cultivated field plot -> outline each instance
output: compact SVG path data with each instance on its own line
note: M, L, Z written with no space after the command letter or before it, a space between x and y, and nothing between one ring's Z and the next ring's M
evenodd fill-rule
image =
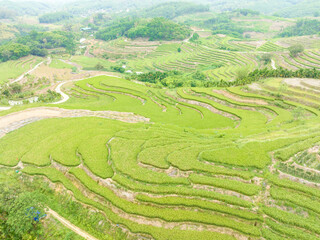
M20 59L16 61L11 61L0 63L0 84L6 83L7 82L18 77L25 72L32 69L34 67L43 60L40 59L42 58L36 57L26 57Z
M182 42L150 41L143 39L133 40L121 38L107 42L92 40L87 52L84 56L75 56L70 59L84 70L97 70L97 64L101 65L105 71L113 70L113 66L123 67L126 73L145 73L151 71L159 71L163 72L175 70L188 74L197 71L204 73L210 79L216 81L232 81L236 79L239 73L244 70L250 72L258 68L276 68L281 67L286 69L295 70L303 68L313 68L320 69L320 65L319 38L315 36L301 37L294 37L268 40L250 39L240 39L219 34L204 37L200 37L199 41L191 42L188 39ZM306 47L304 52L295 57L290 56L289 47L296 44L301 44ZM265 63L261 60L264 55L269 55L274 62L274 66L269 63ZM67 68L67 66L58 66L62 64L53 63L60 68ZM194 32L201 32L206 30L194 29Z
M320 238L320 183L320 162L319 158L320 144L320 84L319 80L289 79L273 79L251 86L222 89L200 88L156 89L122 79L100 76L76 82L68 92L70 99L57 107L70 110L112 111L125 118L127 113L143 116L147 121L137 123L107 119L97 115L83 117L79 115L35 121L7 134L0 139L0 164L8 166L20 166L25 174L42 176L49 181L63 185L77 201L100 211L115 225L133 239L316 239ZM196 54L190 53L190 58L201 59L201 54L211 50L197 47ZM229 58L241 65L246 59L239 54L234 53L238 58ZM99 238L98 233L89 233Z
M215 37L217 38L204 39L202 44L185 43L179 43L163 44L158 47L152 52L143 57L128 61L128 67L133 70L142 72L155 70L160 71L178 70L184 72L191 72L197 70L203 71L207 75L217 80L230 80L234 79L238 70L244 68L251 70L258 66L255 57L255 47L248 44L242 44L235 42L231 42L232 38L225 38ZM246 51L251 51L251 54L250 54ZM177 49L181 49L180 53Z

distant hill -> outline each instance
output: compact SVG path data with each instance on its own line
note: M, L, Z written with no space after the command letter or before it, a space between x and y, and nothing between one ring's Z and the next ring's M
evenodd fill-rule
M311 16L315 13L320 11L320 1L318 0L273 0L202 0L198 2L206 4L210 4L212 11L226 11L233 10L239 8L246 8L258 11L265 14L278 14L284 17L296 17Z
M15 35L19 33L17 29L14 27L10 25L4 23L0 23L0 44L3 40L7 40L15 37Z
M43 13L50 11L52 11L52 9L51 5L44 3L36 1L35 1L15 2L6 0L0 0L0 4L1 8L8 9L15 12L18 15L29 15L36 16Z
M318 0L304 0L306 1L302 1L290 7L286 8L285 8L279 11L279 15L286 17L300 17L317 15L320 16L320 1Z
M143 11L142 15L145 17L164 17L169 19L173 19L182 15L209 11L209 7L210 6L206 5L197 4L189 2L170 2L166 3L162 3L153 7L147 9Z
M66 10L74 14L86 14L99 11L127 11L125 10L131 11L150 7L165 1L161 0L155 0L151 1L143 0L139 1L139 0L99 0L91 1L93 0L76 0L78 1L70 2L69 2L62 6Z

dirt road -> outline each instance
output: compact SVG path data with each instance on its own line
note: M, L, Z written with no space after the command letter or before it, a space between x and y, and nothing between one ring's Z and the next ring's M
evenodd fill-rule
M71 80L60 83L56 88L55 91L56 92L61 94L62 99L56 102L52 103L53 104L60 104L66 102L70 97L61 90L61 87L65 84L72 82L75 82L87 79L89 78L87 76L86 78L80 79ZM92 76L93 77L104 76L120 78L120 77L113 75L103 74L100 74Z
M62 217L57 213L51 209L50 208L47 212L47 214L52 216L58 220L60 222L66 227L73 231L84 238L88 240L98 240L98 239L92 236L78 227L74 225L67 220Z
M104 111L77 110L71 110L58 108L40 107L38 108L32 108L28 109L18 112L16 112L0 117L0 138L6 134L13 131L18 129L26 125L43 119L52 118L64 118L87 117L97 117L117 120L128 123L149 122L150 119L128 112Z

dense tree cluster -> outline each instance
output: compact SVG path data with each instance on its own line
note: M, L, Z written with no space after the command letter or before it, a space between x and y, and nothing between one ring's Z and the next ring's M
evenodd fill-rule
M218 16L207 20L203 23L205 27L213 29L212 30L214 35L215 34L224 34L229 35L235 37L242 38L244 32L248 30L240 26L235 22L233 22L231 17L226 14L219 14Z
M271 69L265 68L260 70L256 70L250 73L248 76L250 78L254 77L255 78L265 78L272 77L291 78L311 78L320 79L320 71L315 69L301 69L294 71L287 69L281 68L281 67L277 69Z
M38 56L45 57L48 53L47 49L51 49L61 47L65 48L70 53L74 53L76 44L75 39L72 33L64 32L60 31L48 32L41 32L31 31L28 35L20 37L15 42L11 42L1 46L0 49L0 61L3 62L10 60L15 60L28 55L33 55Z
M172 71L164 72L156 71L154 72L150 72L142 74L134 75L132 77L137 80L143 82L156 83L166 78L171 75L177 75L181 74L177 71Z
M10 43L0 46L0 62L4 62L10 60L16 60L22 57L29 55L31 50L28 46L22 44L16 43Z
M245 16L256 16L260 15L259 11L257 11L249 9L237 9L232 12L237 13L242 15Z
M320 21L316 20L306 19L302 19L297 22L296 25L285 28L279 35L281 37L301 36L308 35L319 34L320 32Z
M198 71L192 74L188 75L182 73L178 71L158 72L151 72L139 75L135 74L130 77L132 79L144 82L155 84L161 87L175 88L176 87L222 87L241 86L249 84L258 81L262 79L274 77L289 78L311 78L320 79L320 71L313 69L300 69L296 71L289 70L284 68L272 69L265 68L263 69L257 69L249 73L247 69L240 71L236 80L232 81L228 81L215 79L210 79L203 73Z
M135 74L131 76L131 79L134 79L143 82L155 84L161 87L175 88L178 87L209 87L211 83L212 84L210 80L208 80L206 75L199 71L194 72L196 73L186 75L181 72L173 70L174 71L160 72L161 71L150 72L142 74Z
M277 69L270 69L266 68L262 69L257 69L250 73L245 77L239 78L234 81L226 81L222 80L218 81L214 81L212 87L221 87L240 86L249 84L253 82L259 81L261 79L278 77L283 78L311 78L320 79L320 71L319 71L315 69L301 69L294 71L287 69L281 68L281 67Z
M127 34L128 30L129 30L134 27L136 21L129 18L123 18L119 20L112 23L111 25L104 28L100 30L96 33L96 37L97 39L101 39L106 41L116 39L119 37L124 36Z
M171 21L164 18L154 18L149 22L140 24L136 27L129 30L128 33L128 37L133 39L142 37L145 38L149 38L151 41L156 40L182 40L190 36L191 31L187 27Z
M65 20L67 20L74 17L70 14L66 12L54 12L56 13L51 13L45 14L39 17L39 22L42 23L54 23L59 22Z
M40 48L50 49L59 47L70 48L75 42L75 38L73 34L69 32L58 31L48 32L39 32L33 31L28 34L28 35L21 37L17 39L17 42L25 45L36 46Z
M35 239L41 230L42 226L34 220L36 211L38 211L43 214L45 213L43 205L40 200L42 196L37 192L23 192L19 185L9 185L5 183L0 183L0 239Z
M188 37L191 32L189 28L185 26L163 18L154 18L150 20L144 19L139 19L133 20L128 18L124 18L101 30L96 33L96 38L101 39L105 41L115 39L119 37L124 36L128 37L132 39L141 38L149 38L151 41L156 40L182 40Z

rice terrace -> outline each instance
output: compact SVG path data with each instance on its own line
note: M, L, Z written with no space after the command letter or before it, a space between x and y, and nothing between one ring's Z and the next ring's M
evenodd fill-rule
M48 1L40 0L32 2L0 1L0 239L64 239L73 240L84 239L229 240L277 240L288 239L307 240L320 239L320 4L317 0L299 1L248 1L218 0L193 2L141 1Z

